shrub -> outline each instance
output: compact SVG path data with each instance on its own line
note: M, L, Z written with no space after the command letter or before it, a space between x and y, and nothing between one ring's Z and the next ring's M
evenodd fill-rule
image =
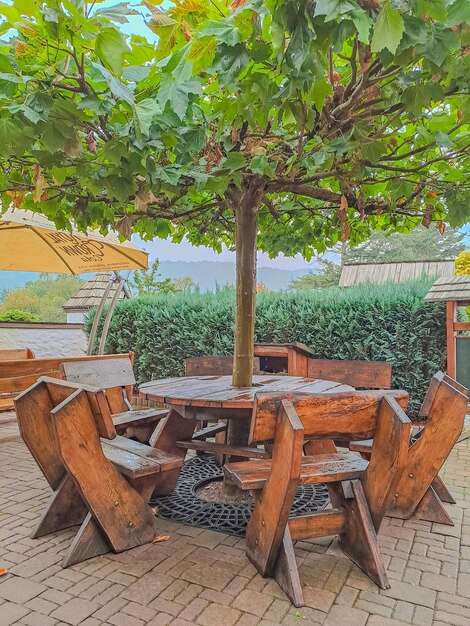
M19 309L8 309L0 314L0 322L38 322L40 317L30 312Z
M399 285L363 285L347 289L335 288L322 290L257 294L256 342L303 342L313 349L317 358L375 360L386 360L393 365L393 386L409 390L413 411L419 406L432 375L445 367L445 309L441 303L425 303L423 299L433 282L421 280ZM216 293L146 297L120 302L115 312L106 345L106 353L134 350L136 354L136 375L140 381L184 374L184 358L211 354L228 355L233 353L234 293L230 290L222 290ZM90 328L94 312L87 317L86 328Z

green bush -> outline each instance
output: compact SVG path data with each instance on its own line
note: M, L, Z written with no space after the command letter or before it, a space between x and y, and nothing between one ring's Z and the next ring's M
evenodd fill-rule
M433 281L420 280L398 285L364 285L347 289L333 288L324 290L257 294L256 342L285 342L300 341L312 348L318 358L373 360L385 360L393 364L393 386L409 391L413 411L419 406L431 377L437 370L445 368L445 309L441 303L425 303L423 299ZM106 345L107 353L133 350L136 354L136 375L140 381L184 374L184 358L211 354L228 355L233 352L234 294L232 290L222 290L216 293L146 297L121 302L115 311ZM86 328L90 328L94 312L87 317Z
M35 322L39 321L39 317L31 312L13 308L6 310L0 314L0 322Z

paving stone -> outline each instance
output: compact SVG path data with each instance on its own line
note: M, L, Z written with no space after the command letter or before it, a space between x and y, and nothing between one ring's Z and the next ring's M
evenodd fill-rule
M145 621L129 615L125 613L119 612L108 618L108 623L114 626L145 626Z
M234 608L224 606L213 603L208 606L199 616L197 619L197 623L203 626L233 626L239 618L242 613Z
M136 602L140 604L146 605L163 591L171 583L173 579L169 577L163 576L159 573L151 572L146 574L141 578L132 584L120 594L122 597L128 600Z
M263 616L273 601L271 597L259 592L247 589L245 589L237 596L232 604L233 607L245 612L252 613L262 618Z
M458 576L457 593L463 596L470 599L470 574L463 573Z
M46 615L42 614L38 612L33 611L21 618L21 623L30 626L53 626L57 624L57 620ZM0 615L0 624L2 624L2 618ZM84 622L81 626L86 626Z
M99 607L96 603L80 598L74 598L57 609L50 616L64 622L73 626L77 626L88 617L92 615Z
M0 614L0 626L9 626L19 620L25 616L29 613L29 609L24 607L19 604L7 601L1 605Z
M429 589L411 585L402 582L396 581L392 585L390 589L380 591L380 593L388 597L411 602L416 604L433 608L436 597L436 591Z
M0 597L1 597L14 603L23 604L42 593L48 588L44 585L18 576L10 576L0 583Z
M410 624L410 622L406 622L394 619L391 619L375 615L372 615L368 621L366 626L403 626L403 624Z
M349 626L364 626L370 614L365 611L339 605L334 605L329 612L327 617L324 622L324 626Z
M456 588L456 580L452 578L435 574L423 573L420 583L422 586L439 591L443 591L449 593L454 593Z

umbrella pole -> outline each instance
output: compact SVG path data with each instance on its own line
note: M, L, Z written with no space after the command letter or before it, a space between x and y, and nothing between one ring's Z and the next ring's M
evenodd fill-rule
M93 351L93 347L95 339L97 332L99 322L105 304L108 298L111 291L113 285L117 277L112 275L106 287L101 300L96 311L88 341L87 351L87 355L92 355Z
M99 347L98 354L104 354L104 350L107 337L112 316L122 290L124 289L126 296L129 291L125 285L127 278L129 277L130 271L128 271L126 277L121 276L116 270L114 273L116 280L119 280L119 283L114 294L107 313L103 327L101 335Z

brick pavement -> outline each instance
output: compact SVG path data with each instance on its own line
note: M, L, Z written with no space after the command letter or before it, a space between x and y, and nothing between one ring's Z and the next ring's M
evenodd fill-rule
M453 528L417 521L386 520L379 537L392 585L391 590L381 591L328 540L297 542L296 549L308 607L299 610L292 607L274 581L262 579L245 557L243 540L211 531L206 531L159 519L159 532L171 535L168 542L144 546L119 555L108 554L63 570L60 565L61 557L74 533L66 531L31 541L29 534L50 495L48 487L19 437L11 415L0 414L0 567L8 567L8 574L0 579L0 625L52 626L56 625L111 626L257 626L319 624L327 626L396 626L407 624L422 626L468 626L470 622L470 442L464 442L457 445L445 468L445 480L459 502L448 509L457 523Z

